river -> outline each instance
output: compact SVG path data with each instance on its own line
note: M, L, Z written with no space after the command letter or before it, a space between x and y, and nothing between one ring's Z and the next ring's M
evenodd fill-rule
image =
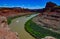
M8 26L12 29L10 30L17 32L20 39L36 39L34 37L29 34L29 33L25 31L24 27L25 25L24 24L30 19L36 16L37 15L39 14L34 14L29 16L27 17L28 16L23 16L15 19L11 21L13 22Z

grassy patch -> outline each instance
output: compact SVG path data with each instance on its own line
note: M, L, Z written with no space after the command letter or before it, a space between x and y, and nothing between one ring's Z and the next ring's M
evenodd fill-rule
M7 23L10 24L11 23L13 19L20 17L22 16L13 16L15 17L10 17L7 19Z
M23 16L26 16L24 15L17 15L19 16L9 17L8 16L7 23L10 24L11 23L13 19ZM32 14L29 14L30 17Z
M58 39L60 39L60 34L59 34L55 32L53 32L49 30L45 29L41 27L35 23L30 19L27 23L26 21L25 28L27 32L28 32L33 36L39 39L42 38L44 38L46 36L52 36Z

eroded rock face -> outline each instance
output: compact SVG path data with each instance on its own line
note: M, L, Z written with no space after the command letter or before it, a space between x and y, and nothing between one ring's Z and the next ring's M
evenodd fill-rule
M59 6L56 4L52 2L47 2L45 8L45 12L56 12L60 13L60 6Z
M51 12L47 13L48 12L44 13L42 14L44 15L41 14L38 16L34 18L33 17L33 21L37 24L40 25L45 28L46 28L55 32L60 33L60 13L55 12Z
M19 39L18 36L17 32L12 32L8 26L6 17L2 16L0 16L0 39Z
M51 2L47 2L46 5L45 9L46 8L51 8L58 5L54 4L56 3Z

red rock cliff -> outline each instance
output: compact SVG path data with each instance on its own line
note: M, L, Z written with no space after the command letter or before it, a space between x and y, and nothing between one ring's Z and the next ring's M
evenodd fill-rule
M2 16L0 16L0 39L20 39L18 37L18 33L11 31L9 27L8 26L6 17Z

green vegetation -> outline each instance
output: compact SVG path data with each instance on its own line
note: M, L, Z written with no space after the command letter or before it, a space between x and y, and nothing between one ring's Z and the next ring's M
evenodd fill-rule
M13 19L23 16L24 16L26 15L17 15L19 16L9 17L7 19L7 23L10 24L11 23ZM29 14L30 15L27 15L28 18L30 16L34 14ZM33 13L35 14L37 13Z
M13 19L9 18L7 20L8 24L10 24L12 20Z
M13 17L9 17L7 20L8 24L10 24L11 23L13 19L20 17L22 16L15 16Z
M30 19L27 23L26 21L25 27L26 31L30 33L30 34L38 39L43 38L46 36L52 36L58 39L60 39L60 34L59 34L55 32L53 32L44 28L40 26L35 23Z
M23 16L26 16L24 15L18 15L20 16L8 17L7 21L9 25L11 23L13 19ZM33 14L29 14L28 17L32 15Z

